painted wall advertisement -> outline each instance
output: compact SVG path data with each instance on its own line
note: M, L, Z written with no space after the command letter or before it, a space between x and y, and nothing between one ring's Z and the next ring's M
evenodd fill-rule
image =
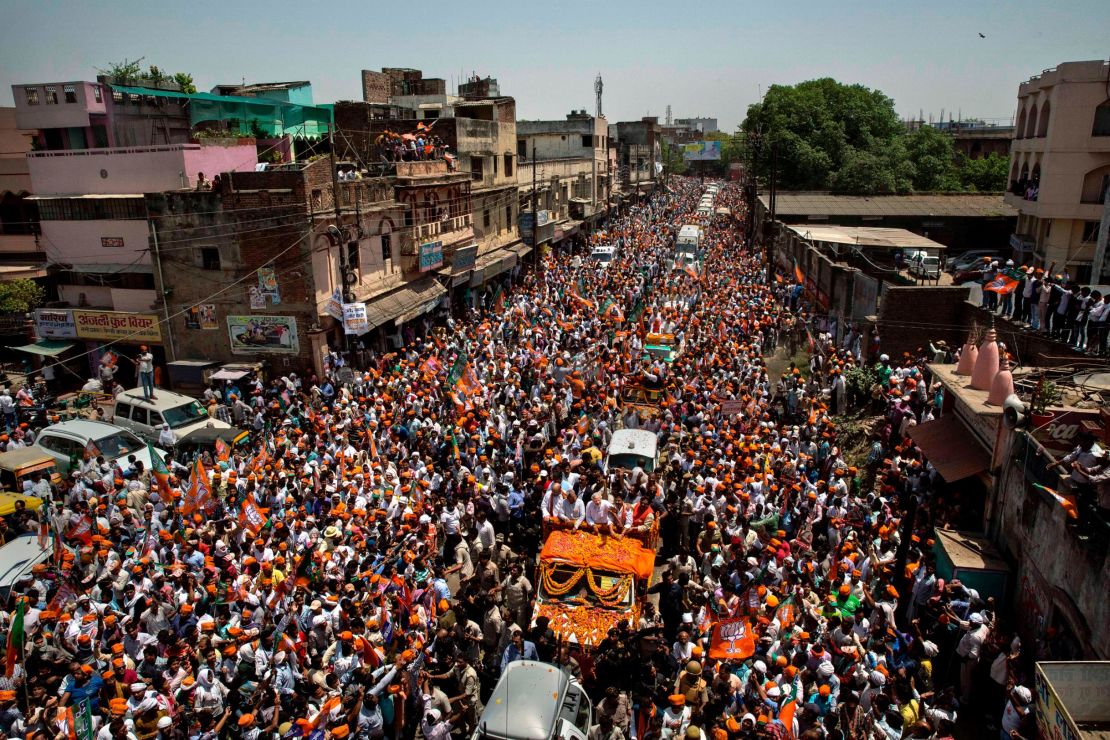
M162 337L158 318L156 314L72 309L72 314L78 338L89 340L121 340L134 343L146 342L161 344Z
M443 265L443 245L442 241L436 241L419 244L419 272L426 272L437 268Z
M369 331L369 325L366 306L365 302L357 302L355 303L346 303L342 304L342 318L345 334L361 335Z
M299 349L296 318L292 316L253 316L227 316L227 322L231 351L236 354L275 353L297 353Z
M216 308L215 304L201 304L189 308L185 315L185 322L186 328L194 330L217 330L219 326L216 316Z

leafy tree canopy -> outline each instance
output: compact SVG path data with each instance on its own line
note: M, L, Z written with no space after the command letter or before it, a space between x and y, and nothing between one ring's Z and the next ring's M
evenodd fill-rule
M21 278L12 280L0 281L0 312L17 312L21 313L29 311L43 303L45 292L42 286L30 279Z
M828 190L848 194L879 194L930 191L1003 190L1006 179L1006 159L995 155L994 159L964 161L955 154L952 138L931 126L909 133L894 109L894 101L881 92L858 84L847 85L827 77L791 85L771 86L761 102L751 105L741 128L749 145L758 140L762 153L757 171L766 178L770 147L777 147L778 185L784 190Z

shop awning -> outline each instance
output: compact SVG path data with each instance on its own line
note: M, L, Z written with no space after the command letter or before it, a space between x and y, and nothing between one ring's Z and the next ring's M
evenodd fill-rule
M30 279L46 277L47 273L43 266L39 265L30 266L22 265L0 265L0 279L10 279L25 278Z
M61 341L49 340L43 340L35 343L11 348L15 350L37 355L49 357L55 357L69 349L75 346L74 343Z
M413 282L401 288L366 303L367 317L370 328L375 328L400 317L411 318L433 308L447 291L434 277L428 277Z
M248 372L244 370L235 370L221 369L211 374L210 379L217 380L224 380L235 381L247 376Z
M954 415L946 415L939 419L914 426L909 429L909 434L927 459L937 470L946 482L952 483L977 474L989 468L989 456L972 435Z

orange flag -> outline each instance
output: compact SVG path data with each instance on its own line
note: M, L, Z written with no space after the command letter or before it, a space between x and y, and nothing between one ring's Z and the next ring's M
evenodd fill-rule
M748 620L743 618L723 620L715 624L712 630L709 657L719 660L744 660L755 653L755 640Z

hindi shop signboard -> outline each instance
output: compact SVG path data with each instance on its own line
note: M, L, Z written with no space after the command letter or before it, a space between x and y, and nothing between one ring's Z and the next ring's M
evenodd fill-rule
M443 245L442 241L436 241L419 244L419 272L423 273L443 266Z
M34 311L34 323L37 336L41 339L68 339L77 338L77 332L72 313L69 309L39 309Z
M123 341L135 343L148 343L161 344L162 337L157 314L73 309L72 313L77 338L88 340Z
M295 316L274 315L268 316L250 315L252 316L227 316L227 322L231 352L235 354L284 353L295 354L300 350Z

